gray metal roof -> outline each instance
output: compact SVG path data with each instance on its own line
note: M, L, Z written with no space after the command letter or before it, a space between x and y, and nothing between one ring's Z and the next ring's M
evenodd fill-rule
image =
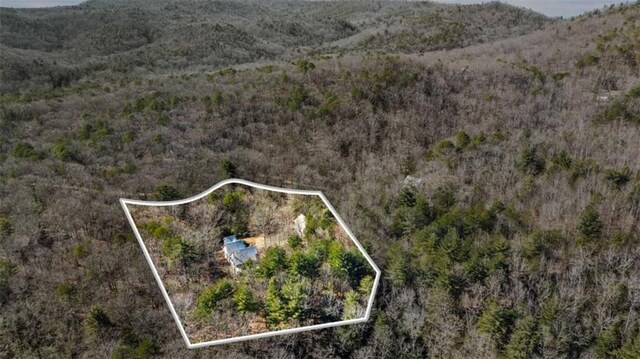
M248 260L257 260L257 248L254 246L250 246L243 249L234 252L229 255L229 261L236 267L240 266Z
M243 249L247 247L246 243L244 241L238 240L233 242L227 243L225 245L225 253L230 254Z

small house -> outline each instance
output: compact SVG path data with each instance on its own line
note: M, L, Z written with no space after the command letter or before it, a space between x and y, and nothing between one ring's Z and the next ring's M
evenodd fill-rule
M235 235L231 235L223 238L223 252L224 256L230 264L235 273L239 273L243 264L248 260L257 261L257 248L254 246L250 246L244 241L240 239L237 239Z
M228 260L231 254L235 252L246 248L248 246L247 245L244 241L240 240L236 240L236 241L228 243L225 244L223 248L224 257Z

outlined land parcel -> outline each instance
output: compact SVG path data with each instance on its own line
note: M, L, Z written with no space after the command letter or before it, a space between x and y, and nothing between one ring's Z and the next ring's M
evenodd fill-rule
M320 192L279 189L240 180L226 180L193 198L170 202L153 202L120 200L188 347L211 345L272 335L360 322L367 320L380 272L325 198Z

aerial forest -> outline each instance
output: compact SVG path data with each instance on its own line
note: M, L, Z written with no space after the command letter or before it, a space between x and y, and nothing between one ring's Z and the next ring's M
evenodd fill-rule
M39 9L0 9L0 358L590 358L639 359L640 355L640 4L613 5L569 19L552 18L506 4L450 5L427 2L357 1L255 1L91 0L76 6ZM278 187L322 191L383 273L368 322L188 350L122 209L118 198L166 201L191 197L230 177ZM301 311L316 280L361 260L333 254L330 241L339 241L335 219L312 205L235 189L190 207L138 214L141 235L154 245L177 289L193 285L189 300L179 301L196 327L226 311L273 331L324 316L331 320L360 315L371 274L364 268L356 278L336 273L331 294L344 300L338 305L322 305L323 312ZM280 238L245 215L255 199L292 209L285 224L307 213L314 231L297 237L287 228L280 241L236 277L219 265L209 271L207 254L217 252L224 236ZM192 231L185 220L212 219L208 232ZM225 207L238 209L234 216L215 217Z

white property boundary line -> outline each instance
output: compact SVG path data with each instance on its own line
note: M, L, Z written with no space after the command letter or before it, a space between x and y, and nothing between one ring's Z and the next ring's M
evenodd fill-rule
M365 322L369 319L374 299L381 275L380 270L327 199L321 191L286 189L260 184L240 179L226 179L201 193L185 199L172 201L145 201L120 198L120 203L139 243L167 304L178 326L180 332L186 344L189 349L204 347L213 345L224 344L279 335L332 327ZM129 210L126 204L149 206L169 206L185 204L201 199L214 191L228 184L240 184L255 188L284 193L304 195L315 195L319 196L375 271L376 275L364 317L360 318L301 327L267 332L263 333L196 343L191 343L185 331L182 323L176 311L166 290Z

